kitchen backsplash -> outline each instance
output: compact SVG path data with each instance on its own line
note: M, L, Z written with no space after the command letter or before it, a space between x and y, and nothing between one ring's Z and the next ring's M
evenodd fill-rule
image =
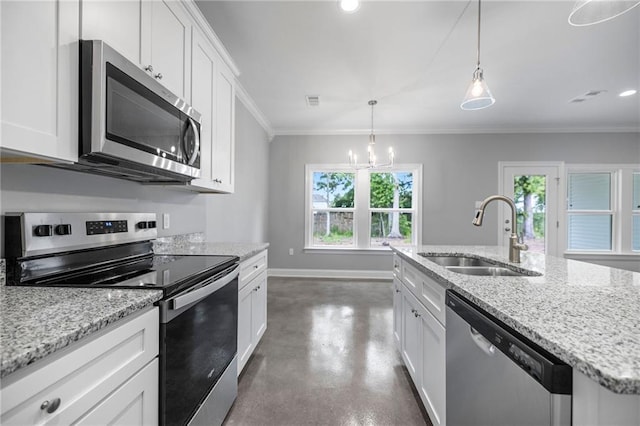
M0 259L0 286L4 286L5 284L6 267L6 263L5 259Z
M182 249L187 247L194 243L201 243L205 242L205 234L202 232L195 232L197 233L192 233L170 236L157 238L153 244L154 251L162 251L166 252L171 249Z

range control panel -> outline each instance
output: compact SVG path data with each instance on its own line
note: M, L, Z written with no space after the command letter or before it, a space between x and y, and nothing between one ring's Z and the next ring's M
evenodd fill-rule
M10 247L9 255L16 257L26 257L71 250L81 249L148 240L157 238L156 213L30 213L7 213L5 222L10 245L5 236L5 247Z
M126 220L105 220L101 221L86 221L86 231L87 235L104 234L128 232L128 224Z

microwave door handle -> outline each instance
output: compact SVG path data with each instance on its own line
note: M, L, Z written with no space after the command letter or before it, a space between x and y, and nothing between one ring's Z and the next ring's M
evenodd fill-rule
M193 164L196 160L198 157L200 149L200 135L197 128L196 124L192 118L188 118L188 120L193 129L194 133L195 143L195 147L193 153L189 159L188 161L188 165L193 165Z
M177 310L200 300L208 296L234 280L239 274L239 266L236 266L231 272L222 278L207 285L186 293L173 299L170 309L173 310Z

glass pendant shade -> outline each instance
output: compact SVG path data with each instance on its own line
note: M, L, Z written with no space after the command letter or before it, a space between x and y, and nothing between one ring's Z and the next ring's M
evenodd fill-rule
M462 110L477 110L489 107L495 103L495 99L491 93L483 77L483 73L480 68L476 68L473 75L473 78L467 90L463 100L460 106Z
M568 21L572 26L587 26L607 21L616 17L632 9L640 4L640 0L578 0L575 4L572 11L569 16Z

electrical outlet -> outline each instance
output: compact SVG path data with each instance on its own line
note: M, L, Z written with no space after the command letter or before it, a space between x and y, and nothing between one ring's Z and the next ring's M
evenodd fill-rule
M291 248L289 250L289 255L292 256L294 255L294 250L295 249Z
M170 227L170 214L168 213L164 213L163 216L163 229L169 229Z

